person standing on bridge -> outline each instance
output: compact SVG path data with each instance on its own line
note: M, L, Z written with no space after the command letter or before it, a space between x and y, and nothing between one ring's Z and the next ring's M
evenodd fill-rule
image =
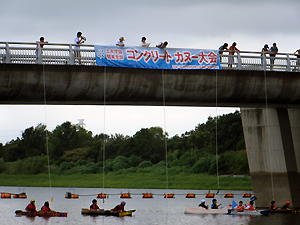
M297 71L298 70L299 72L300 67L299 69L300 65L300 49L297 50L293 53L295 54L297 58L296 65L293 70L293 71Z
M35 42L38 44L36 47L36 49L35 53L38 58L38 49L40 45L40 48L42 49L44 45L40 43L47 43L49 42L44 40L46 39L44 37L40 37L40 40ZM42 50L41 50L41 54L42 54Z
M124 47L126 45L124 44L125 38L124 37L120 37L116 42L116 46Z
M78 59L79 65L81 64L81 60L80 47L79 45L83 44L86 40L86 38L82 36L82 32L79 31L77 34L77 36L74 40L74 44L77 46L74 46L74 51L75 59Z
M143 47L149 47L150 45L150 43L146 43L146 37L142 37L141 40L140 46Z
M219 47L219 51L220 61L221 63L222 59L221 57L224 51L227 50L228 50L228 43L225 43Z
M239 52L240 52L240 50L236 48L237 43L235 42L233 42L232 46L229 47L229 55L228 62L229 68L232 68L232 64L234 63L234 58L233 56L236 51Z
M278 52L278 47L277 49L276 43L273 43L273 45L270 49L270 70L274 69L273 68L273 66L275 61L275 57Z
M263 55L267 56L266 55L268 54L265 54L270 52L268 44L265 44L263 48L262 47L262 51L261 58L262 56L261 61L262 66L263 64Z

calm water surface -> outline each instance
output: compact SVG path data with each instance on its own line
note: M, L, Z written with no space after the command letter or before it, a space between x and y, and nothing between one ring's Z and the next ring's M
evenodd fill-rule
M0 225L36 224L41 225L62 224L79 225L101 224L110 225L112 224L135 225L150 224L148 225L163 224L177 225L186 224L201 224L210 225L214 224L235 225L239 224L248 225L264 225L268 224L277 225L281 225L300 224L300 214L274 214L266 217L262 216L200 215L185 215L184 211L187 206L197 206L202 198L204 198L205 191L197 190L168 190L169 193L175 193L175 199L164 199L163 194L166 190L117 189L104 189L106 190L91 188L76 188L75 193L80 195L80 199L65 199L64 195L70 188L53 188L29 187L24 189L28 197L27 199L0 199ZM81 208L88 208L91 204L92 199L95 198L97 193L103 192L110 194L103 204L102 199L98 199L98 204L100 208L111 209L121 201L118 194L129 191L132 195L132 199L126 199L126 209L137 209L132 217L123 217L125 218L97 216L99 217L81 216ZM24 216L20 217L15 216L15 210L24 209L31 199L35 199L37 207L39 210L45 201L49 201L51 209L62 212L68 212L68 218L53 217L49 218L39 218L41 217L29 218ZM222 197L226 191L220 192L221 199L218 195L216 199L225 206L234 200L237 202L241 200L245 202L248 200L241 197L243 191L230 191L235 194L235 199L225 199ZM0 192L19 193L19 187L0 187ZM142 199L142 193L151 191L154 195L154 199ZM189 192L197 194L195 199L186 199L185 194ZM211 204L211 199L206 199L207 203ZM70 190L74 194L74 188ZM53 202L50 201L53 196Z

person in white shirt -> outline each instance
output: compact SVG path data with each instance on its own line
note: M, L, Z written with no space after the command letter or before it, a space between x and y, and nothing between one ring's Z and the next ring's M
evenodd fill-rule
M150 43L146 43L146 37L142 37L140 45L142 47L149 47L150 45Z
M81 60L80 57L81 57L79 49L80 49L80 46L79 45L84 43L86 40L86 38L82 36L82 32L79 32L78 31L77 36L74 40L74 44L76 44L76 46L74 46L75 59L77 58L79 60L79 64L81 64Z
M119 46L124 47L125 45L123 42L125 41L124 37L120 37L116 42L116 46Z

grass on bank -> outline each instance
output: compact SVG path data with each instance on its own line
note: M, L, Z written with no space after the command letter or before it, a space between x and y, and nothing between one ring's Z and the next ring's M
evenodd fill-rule
M118 188L151 189L162 189L166 188L166 176L148 173L137 173L117 174L113 172L109 172L108 174L105 174L105 188ZM177 175L168 175L168 188L173 189L218 190L217 180L217 177L206 174L194 174L192 175L181 174ZM89 188L96 188L103 187L103 174L79 174L63 175L51 174L51 183L52 187L68 187L71 185L76 187ZM48 174L28 175L14 175L0 174L0 186L22 186L49 187L49 178ZM220 185L220 190L252 190L251 177L237 177L229 176L227 177L219 177Z

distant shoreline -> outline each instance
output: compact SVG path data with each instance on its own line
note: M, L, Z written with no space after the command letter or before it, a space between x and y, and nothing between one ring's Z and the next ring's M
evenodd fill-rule
M219 177L220 184L218 189L217 181L217 177L204 174L181 174L177 175L168 175L168 189L214 190L252 190L251 177L235 177L233 176ZM166 176L149 173L138 173L118 174L112 172L105 174L104 185L105 188L117 188L140 189L166 189ZM103 174L79 174L63 175L51 174L51 187L67 187L74 186L77 188L103 188ZM0 186L48 187L50 186L48 174L29 175L14 175L0 174Z

